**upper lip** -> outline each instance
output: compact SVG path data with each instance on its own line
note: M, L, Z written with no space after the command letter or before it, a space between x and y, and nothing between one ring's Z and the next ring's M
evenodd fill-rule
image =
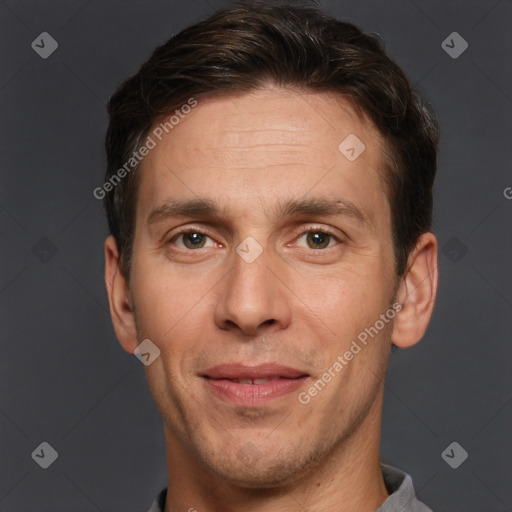
M260 379L280 377L289 378L296 378L309 375L300 370L275 363L266 363L255 366L249 366L241 364L221 364L208 369L202 372L201 376L216 379Z

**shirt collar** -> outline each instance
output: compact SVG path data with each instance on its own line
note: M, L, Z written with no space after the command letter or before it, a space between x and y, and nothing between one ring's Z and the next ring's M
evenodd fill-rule
M417 500L411 476L395 467L385 464L381 464L383 476L387 489L390 495L378 509L376 512L433 512L428 507L421 502Z
M392 466L385 464L381 464L383 476L387 489L390 495L376 512L431 512L433 511L417 500L414 489L411 477L406 473ZM164 512L167 488L163 488L158 495L148 512Z

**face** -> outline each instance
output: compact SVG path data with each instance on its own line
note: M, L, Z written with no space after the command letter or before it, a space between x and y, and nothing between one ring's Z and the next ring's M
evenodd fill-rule
M389 312L394 297L395 283L390 206L384 187L383 142L374 127L355 112L347 101L324 93L302 93L270 88L240 96L204 99L151 150L143 163L137 206L130 289L139 343L148 337L160 350L160 356L145 369L151 392L164 419L167 442L210 472L245 486L279 485L358 437L358 432L377 432L380 400L393 323ZM356 159L359 145L338 146L351 134L366 147Z

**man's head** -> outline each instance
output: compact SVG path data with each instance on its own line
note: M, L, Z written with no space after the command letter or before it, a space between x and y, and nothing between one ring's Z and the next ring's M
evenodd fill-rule
M108 180L124 166L126 172L104 199L112 236L106 242L106 280L116 335L129 353L146 337L160 349L160 355L146 370L149 386L165 422L168 447L179 458L246 488L275 486L301 476L339 448L347 456L363 443L368 453L377 447L384 375L391 342L405 348L421 339L431 315L437 282L437 244L431 232L432 188L436 165L437 126L397 65L387 57L377 41L350 24L337 21L308 8L243 4L219 13L177 35L156 51L138 73L122 85L109 102L110 122L107 138ZM276 385L232 383L253 376L279 378ZM125 167L134 153L144 156L137 165Z
M397 274L402 275L405 270L408 255L420 234L429 230L432 216L432 188L435 176L438 134L436 122L426 109L420 97L413 92L404 73L386 54L377 39L363 33L353 25L324 15L312 8L246 3L220 13L179 33L157 49L136 75L125 82L109 100L110 122L106 140L107 164L106 182L128 162L133 153L144 143L161 117L179 110L191 100L214 94L232 95L249 92L270 84L313 92L332 92L349 100L353 108L370 118L385 141L382 175L392 210L393 239ZM128 279L133 241L137 189L142 173L135 166L104 198L110 230L117 240L121 256L121 269Z

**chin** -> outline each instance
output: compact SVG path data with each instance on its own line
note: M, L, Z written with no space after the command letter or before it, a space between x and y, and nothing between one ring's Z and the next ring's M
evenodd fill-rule
M217 472L223 479L232 484L242 488L259 490L266 489L270 490L282 487L294 479L296 473L293 469L282 464L265 466L263 461L260 461L260 467L250 467L236 460L229 468L217 468Z
M224 453L220 455L211 454L210 457L202 457L203 461L208 467L209 471L218 475L223 480L241 488L259 490L266 489L270 490L284 487L296 480L310 468L313 457L306 454L299 454L297 450L291 450L286 453L278 453L275 449L269 448L267 453L260 453L252 443L248 442L237 452Z

